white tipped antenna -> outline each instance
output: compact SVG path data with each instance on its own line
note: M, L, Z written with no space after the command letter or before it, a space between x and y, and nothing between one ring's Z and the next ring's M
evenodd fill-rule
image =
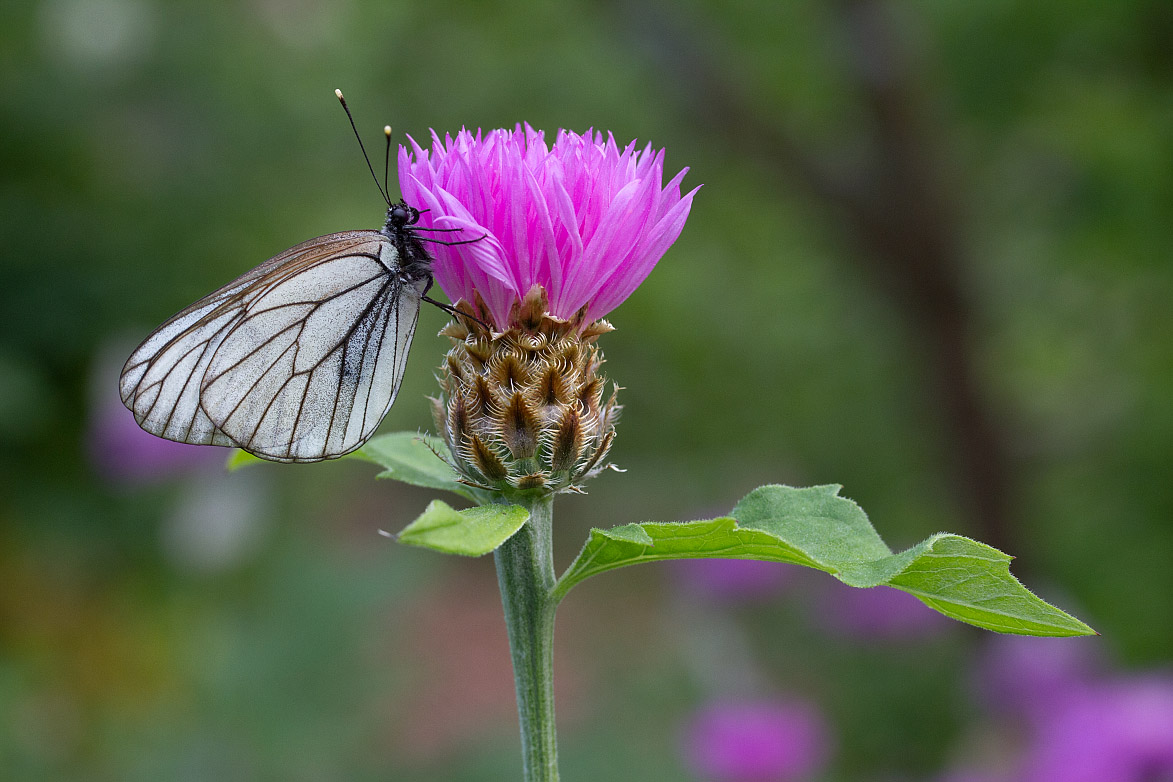
M390 125L385 125L384 132L386 140L385 157L385 165L383 185L384 185L384 192L389 194L388 178L389 166L389 157L390 153L392 129Z
M391 203L386 189L380 183L374 170L357 129L354 119L341 90L335 89L335 94L346 113L365 159L369 170L386 204L390 207ZM388 155L390 138L388 134Z

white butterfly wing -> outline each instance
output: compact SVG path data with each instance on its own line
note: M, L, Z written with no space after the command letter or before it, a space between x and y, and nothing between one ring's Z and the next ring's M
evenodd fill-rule
M241 307L212 297L231 298L234 292L230 286L177 315L154 333L132 354L120 377L120 392L124 403L134 414L139 425L148 432L167 439L195 444L234 445L232 441L218 431L199 407L199 380L228 328L240 317Z
M322 237L290 249L176 315L152 334L128 360L121 379L122 397L144 430L180 442L239 446L259 456L280 461L317 461L351 452L369 438L396 397L419 310L419 289L404 285L389 271L398 261L394 246L378 231L358 231Z
M318 284L297 279L274 289L250 306L247 316L229 330L205 374L201 395L203 409L217 427L242 447L259 456L280 461L314 461L341 455L356 449L371 436L393 402L399 386L419 312L419 291L380 270L384 266L368 256L353 255L331 260L322 270L330 279L345 278L350 284L325 296L309 296ZM395 253L389 242L383 252Z

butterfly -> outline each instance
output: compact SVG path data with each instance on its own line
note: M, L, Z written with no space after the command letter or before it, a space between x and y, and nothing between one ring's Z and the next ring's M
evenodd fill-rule
M152 332L130 356L120 375L120 397L144 430L162 438L187 443L238 447L261 458L281 462L313 462L340 457L359 448L371 437L397 396L423 300L456 315L454 308L426 296L433 282L432 257L421 241L455 244L416 235L420 211L402 201L392 204L386 190L391 128L385 127L388 149L382 194L388 208L382 229L341 232L311 239L272 258L176 314ZM336 92L358 137L358 132L341 91Z

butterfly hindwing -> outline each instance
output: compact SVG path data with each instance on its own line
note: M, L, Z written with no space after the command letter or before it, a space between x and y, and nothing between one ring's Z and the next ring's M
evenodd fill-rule
M161 327L132 356L122 374L120 388L123 401L132 411L140 426L151 433L167 439L196 444L233 444L231 440L218 431L199 407L199 379L227 331L240 317L239 309L219 302L205 300Z

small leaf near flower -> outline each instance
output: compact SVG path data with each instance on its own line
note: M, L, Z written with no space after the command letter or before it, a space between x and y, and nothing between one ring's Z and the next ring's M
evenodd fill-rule
M1090 626L1039 599L1008 572L1011 557L982 543L956 535L940 533L899 554L893 554L872 527L862 509L851 500L838 496L839 486L821 486L802 489L776 485L759 488L742 500L728 517L699 521L666 523L648 522L592 531L586 546L555 587L555 597L562 598L574 585L597 573L642 562L672 559L717 557L785 562L824 570L849 585L862 588L887 585L910 593L935 610L961 621L998 632L1042 636L1074 636L1095 634Z
M529 518L529 511L522 506L493 504L458 511L441 501L435 500L430 503L423 513L403 530L397 537L399 543L427 548L444 553L476 557L492 552L519 530Z
M447 448L442 439L412 432L401 432L374 437L351 456L373 462L385 469L375 477L393 479L416 486L452 492L476 503L482 499L474 489L460 482L457 474L438 454Z
M273 463L269 460L263 459L239 448L233 448L230 452L225 464L227 472L233 472L244 467L259 464ZM364 461L375 461L364 454L365 448L361 448L337 458L348 459L358 459Z
M225 465L226 471L233 472L239 469L253 464L264 463L265 460L259 458L243 450L234 448L231 451L226 461Z

